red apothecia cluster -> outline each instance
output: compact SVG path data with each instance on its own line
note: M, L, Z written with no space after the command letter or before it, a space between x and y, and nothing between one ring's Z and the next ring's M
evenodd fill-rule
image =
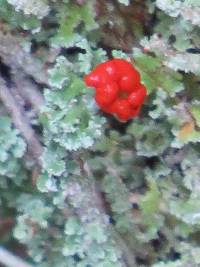
M131 63L123 59L116 59L111 60L107 61L96 66L96 67L90 74L86 75L84 79L87 86L95 87L96 91L95 96L95 101L103 111L116 115L120 120L125 121L137 116L139 113L142 105L146 96L146 90L145 86L141 84L140 74L138 72Z

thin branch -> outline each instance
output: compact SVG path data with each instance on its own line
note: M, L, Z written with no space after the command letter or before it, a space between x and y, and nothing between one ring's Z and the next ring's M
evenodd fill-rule
M119 249L122 251L122 256L124 261L126 265L126 266L131 267L137 267L136 262L133 251L131 251L131 250L127 244L121 236L114 228L113 226L112 231L112 233L115 239Z
M30 103L33 109L36 113L38 113L40 112L40 108L44 105L44 98L42 94L37 87L37 84L36 84L29 79L22 73L19 71L17 71L13 76L13 80L16 85L16 94L19 94L25 101L26 102Z
M4 264L7 267L32 267L34 266L27 263L23 260L17 256L14 255L10 252L4 248L2 247L0 247L0 263Z
M87 161L83 162L82 158L81 161L80 171L83 175L87 176L90 181L90 182L84 190L85 192L87 189L89 195L91 196L92 202L91 201L85 202L85 206L83 205L80 212L78 211L77 213L80 218L87 213L87 212L92 206L97 208L101 213L102 215L106 215L107 211L105 206L105 202L102 196L100 189L100 185L96 182L89 165ZM136 267L136 263L134 255L128 246L125 241L117 231L115 228L110 225L106 225L112 232L114 238L116 242L116 245L118 248L122 253L122 259L121 263L123 264L123 267ZM118 176L117 172L115 170L113 174L113 176ZM101 224L104 224L103 220Z
M11 90L6 86L5 82L1 77L0 80L0 98L12 116L13 122L15 124L16 128L18 128L25 139L28 145L28 148L30 152L33 156L36 161L40 164L40 157L42 153L43 149L34 131L29 123L29 121L25 114L24 110L23 109L18 103L14 97Z
M48 80L47 73L44 66L37 58L30 55L29 51L26 51L21 45L21 40L20 38L15 36L8 33L4 35L1 31L0 34L0 57L4 63L8 66L12 66L12 69L21 71L25 73L29 76L32 76L38 83L47 84L48 84Z

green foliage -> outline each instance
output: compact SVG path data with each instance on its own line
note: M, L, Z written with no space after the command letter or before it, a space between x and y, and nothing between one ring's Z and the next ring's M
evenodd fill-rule
M183 85L181 82L182 78L180 74L171 70L167 68L161 68L161 67L163 63L163 55L159 55L159 56L155 58L155 57L142 53L139 49L134 49L133 56L135 60L137 66L141 74L143 83L147 86L149 94L153 91L161 88L167 92L170 96L174 96L176 92L177 93L183 90ZM146 46L145 38L141 43Z
M13 181L16 185L20 183L24 178L24 174L20 174L21 170L20 169L21 167L20 158L22 158L24 154L26 149L26 145L22 138L20 137L19 132L17 129L13 129L11 120L9 117L3 116L1 117L0 118L0 129L1 133L0 140L0 148L1 152L0 159L0 167L1 185L6 187L7 182L6 181L4 177L5 176L8 178L13 180Z
M76 44L77 42L81 41L84 35L82 35L75 29L82 23L84 23L84 27L85 26L83 31L86 32L93 30L97 28L97 25L94 18L94 8L91 0L88 0L84 5L80 6L72 4L58 5L59 12L58 13L58 19L60 26L56 35L52 39L52 45L58 47L62 46L65 47L72 46Z
M12 0L8 0L8 3L14 6L16 10L16 11L23 10L23 12L27 15L32 14L37 16L40 18L41 18L47 15L49 11L49 7L46 0L41 0L37 1L33 0L18 0L20 1Z
M44 96L44 104L40 109L38 116L34 113L36 137L42 143L43 151L38 166L31 157L24 139L13 123L12 117L0 115L0 211L0 228L1 232L1 218L13 218L13 230L3 235L1 243L14 248L13 240L23 244L32 263L39 267L144 267L198 267L200 263L199 241L200 169L199 155L200 147L200 97L199 90L200 58L199 53L200 37L199 0L176 1L172 0L141 1L125 1L112 1L106 4L102 1L73 1L69 0L51 1L26 1L0 0L0 17L5 30L11 34L20 36L20 40L30 57L38 57L48 78L44 82L37 78L34 83ZM99 64L112 56L131 60L140 73L143 84L147 87L148 95L139 117L127 123L123 123L100 111L94 100L94 91L84 85L83 77ZM122 34L111 17L105 29L101 21L108 17L111 11L115 13L118 21L134 31L134 38ZM110 30L114 33L122 49L117 49L102 40L101 33L109 39ZM28 73L27 77L28 81L35 79L30 70L26 72L21 64L19 69L11 65L11 80L18 72ZM2 100L0 114L5 114ZM148 37L141 34L143 28ZM19 97L11 88L14 97Z
M200 26L200 22L198 14L200 6L198 1L185 1L167 0L156 0L156 4L158 7L159 8L169 15L169 16L176 17L180 15L182 16L183 20L189 20L192 24Z
M5 19L8 23L8 27L13 28L20 27L25 30L32 30L37 32L40 28L41 26L41 22L34 16L25 16L22 11L21 13L20 11L16 12L13 7L8 4L6 0L1 0L0 3L0 17L1 19Z
M50 69L50 85L56 84L57 90L45 90L46 107L43 107L41 120L42 120L45 126L46 130L45 134L48 142L51 140L68 150L76 150L82 148L87 148L93 145L95 138L99 137L101 133L101 128L104 120L96 115L94 104L91 96L87 95L85 92L85 86L82 80L73 73L67 66L67 64L63 65L63 58L58 58L54 69ZM58 84L55 82L59 80Z

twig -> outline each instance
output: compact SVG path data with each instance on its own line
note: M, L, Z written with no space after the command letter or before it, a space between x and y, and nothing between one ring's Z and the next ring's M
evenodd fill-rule
M1 263L8 267L32 267L34 266L27 263L23 260L17 256L14 255L10 252L4 248L2 247L0 247L0 263Z
M0 32L0 57L4 63L8 66L12 66L12 68L14 71L18 70L23 72L27 74L28 76L32 76L38 83L47 84L48 84L48 80L47 73L43 64L35 57L31 56L29 52L25 51L21 45L20 46L21 40L21 39L15 36L8 33L4 34Z
M12 116L13 122L15 124L16 128L18 128L25 139L28 145L28 148L30 152L33 156L36 161L40 164L40 157L42 153L43 149L34 131L30 125L28 120L23 109L17 102L13 96L11 92L6 85L3 79L1 77L0 80L0 98Z
M129 247L124 240L120 235L114 228L113 226L112 231L112 233L115 239L118 246L121 250L122 252L122 256L126 265L126 266L131 267L135 267L137 266L136 263L133 251L131 251Z
M87 211L93 207L98 209L102 215L106 215L108 213L107 212L104 201L101 194L100 187L95 180L89 165L87 161L83 162L82 158L81 161L81 165L80 167L82 175L83 175L87 176L90 180L89 184L85 187L83 191L88 191L88 195L90 195L92 201L85 201L83 206L82 206L80 211L77 211L77 213L80 218L87 213ZM117 231L110 225L106 225L110 231L112 231L113 236L116 242L116 245L122 253L122 259L121 264L122 262L123 267L136 267L136 263L135 258L132 252L129 248L125 241ZM113 170L113 175L116 176L118 175L116 171ZM104 221L102 220L101 224L104 224Z
M121 234L113 227L115 226L110 226L112 233L118 247L121 251L122 253L122 257L124 261L126 267L135 267L137 266L134 254L135 251L133 251L129 248L128 244ZM107 158L104 165L106 166L106 167L109 173L115 177L118 177L122 183L124 183L123 182L120 177L119 173L117 173L116 169L115 169L109 166L112 166L112 162L109 162ZM100 186L97 187L92 190L95 190L95 194L97 201L99 198L100 203L103 203L103 200L101 196L100 195L100 189L99 191ZM101 204L102 207L106 206L102 204ZM128 195L127 197L127 202L128 200ZM106 213L105 209L104 207L104 210ZM89 168L89 166L86 167Z
M19 71L17 71L13 76L13 80L16 85L16 93L20 95L26 102L30 103L33 109L36 113L40 112L40 108L44 105L44 99L42 94L37 87L37 85L29 79L22 73Z

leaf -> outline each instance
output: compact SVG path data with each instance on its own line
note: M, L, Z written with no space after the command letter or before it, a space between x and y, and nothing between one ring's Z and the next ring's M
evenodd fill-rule
M193 225L200 224L200 212L199 208L200 200L198 196L194 196L193 198L192 196L186 201L179 201L181 200L174 202L175 201L169 203L170 205L170 210L171 214L172 214L184 222L190 225Z
M154 57L144 53L142 53L142 51L138 49L134 49L133 51L133 55L135 62L136 66L139 70L141 75L142 81L146 86L147 88L148 94L149 94L156 90L160 88L164 89L171 97L174 97L176 93L181 92L184 88L182 82L182 76L179 74L169 69L165 68L163 68L164 61L164 57L162 54L157 55L157 57Z
M57 192L58 190L54 180L53 177L49 177L48 173L46 172L42 174L38 177L37 178L37 182L36 182L38 190L42 192Z
M100 244L106 242L107 238L105 233L103 232L105 231L101 226L101 225L93 223L89 224L88 223L86 230L87 228L87 231L90 237L98 243Z
M189 122L188 122L184 124L181 128L179 132L178 137L181 141L184 141L188 139L193 132L194 130L194 125L193 121Z
M196 101L196 102L193 103L190 108L190 111L192 114L198 127L200 127L200 103Z
M139 205L141 209L143 214L145 214L145 216L154 214L154 213L158 211L159 206L160 202L159 200L160 198L160 194L156 183L154 180L150 180L149 185L149 189L145 195L145 196L142 197L139 203Z
M57 35L52 38L52 42L53 46L60 47L60 46L67 47L72 46L77 42L81 41L82 37L82 36L78 34L75 30L81 23L85 23L85 29L86 31L90 31L97 28L97 25L94 19L94 15L95 13L93 9L93 5L90 3L85 3L84 5L68 4L65 8L61 9L59 14L58 15L60 18L60 26Z
M59 148L54 148L52 147L47 150L46 148L42 156L43 169L48 170L49 175L52 176L50 175L60 176L65 170L65 164L64 160L62 160L59 154Z
M68 219L65 225L65 228L64 233L67 235L76 235L80 233L80 230L81 226L78 220L76 219L78 218L72 217Z
M48 14L49 12L49 7L46 0L37 0L37 2L34 1L36 0L24 0L22 1L8 0L8 3L13 5L17 11L20 10L21 10L27 15L33 14L34 15L38 16L38 18L42 18Z
M48 70L49 78L49 84L53 87L60 89L62 89L63 85L69 80L68 71L69 73L69 67L68 67L70 63L64 58L66 57L60 56L58 57L57 57L55 66L54 67L54 68Z

